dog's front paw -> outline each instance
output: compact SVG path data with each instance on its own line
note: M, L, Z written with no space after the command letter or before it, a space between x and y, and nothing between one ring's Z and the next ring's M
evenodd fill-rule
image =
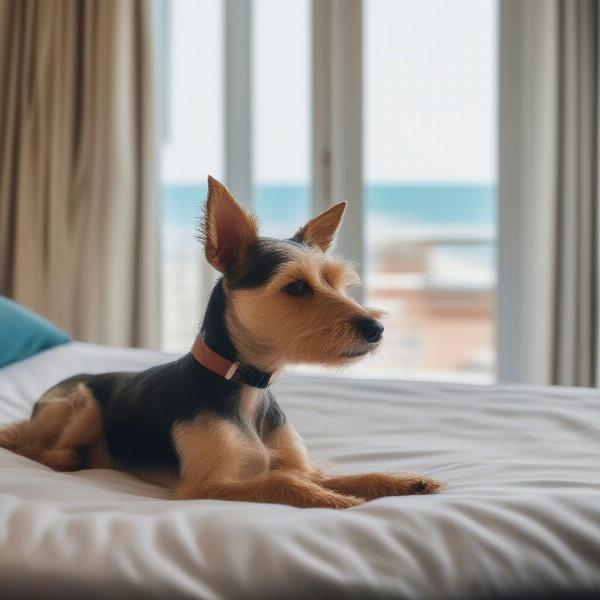
M378 473L371 473L330 477L320 480L321 485L340 494L371 500L387 496L393 496L436 493L443 487L441 483L428 477L410 474L383 472Z
M422 476L423 477L415 477L416 481L413 485L413 489L412 494L434 494L440 491L445 487L443 483L431 478Z
M443 484L440 482L428 477L411 474L397 473L376 473L371 476L370 485L366 496L371 499L388 496L414 495L435 494L443 488Z

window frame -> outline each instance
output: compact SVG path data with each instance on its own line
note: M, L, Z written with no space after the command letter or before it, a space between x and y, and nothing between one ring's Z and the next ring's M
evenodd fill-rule
M336 246L338 252L358 266L360 277L364 275L363 160L363 94L362 59L363 0L311 0L311 66L312 72L311 207L313 215L323 211L336 202L344 200L348 203L343 227L339 234ZM225 138L224 148L225 182L235 197L243 203L251 203L253 182L252 131L252 59L253 3L248 0L224 0L224 50L225 60L224 91L225 105L223 114ZM357 300L362 300L362 291L357 287Z

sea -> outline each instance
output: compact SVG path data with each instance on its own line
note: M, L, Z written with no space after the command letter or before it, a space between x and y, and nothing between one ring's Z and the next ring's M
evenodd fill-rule
M496 211L496 187L492 184L399 183L395 184L368 184L364 190L365 233L367 261L377 261L377 249L384 244L391 245L405 241L425 241L435 244L437 263L455 265L457 272L477 272L484 279L493 281L495 267ZM205 183L191 184L169 184L162 187L163 253L175 261L187 252L188 243L195 243L194 236L207 190ZM262 233L275 237L287 237L311 217L310 187L302 185L265 184L256 186L250 203L260 220Z

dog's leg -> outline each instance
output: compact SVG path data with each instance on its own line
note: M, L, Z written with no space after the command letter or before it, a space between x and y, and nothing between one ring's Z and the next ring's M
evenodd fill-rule
M312 481L323 487L341 494L368 500L384 496L420 494L429 494L437 492L441 487L440 483L430 478L411 474L377 473L332 477L328 477L318 468L311 464L304 443L292 425L287 423L274 431L266 442L272 453L273 468L280 470L306 474Z
M269 450L271 458L271 468L275 470L288 471L305 474L312 478L316 478L321 474L320 470L311 464L306 448L302 439L293 426L288 422L274 430L265 441L265 443Z
M180 459L180 480L175 490L175 496L179 499L215 499L288 504L299 507L318 507L345 508L359 504L364 500L346 496L320 486L311 481L307 473L303 472L299 463L291 462L299 468L283 470L283 464L277 471L269 470L271 466L271 455L258 438L253 438L229 421L203 416L190 423L179 423L174 427L173 436Z
M57 471L72 471L81 469L84 465L81 454L81 450L88 448L97 441L101 434L102 425L100 409L90 390L81 383L72 393L68 401L71 411L70 419L66 423L53 447L43 452L39 461Z
M182 499L187 497L267 503L276 503L289 505L301 508L331 508L340 509L347 508L361 504L364 500L328 490L312 482L308 479L287 472L271 472L266 475L252 480L244 481L232 481L214 482L195 491L184 488L178 491L177 497Z
M54 446L54 450L63 450L88 447L98 440L102 431L102 419L101 410L90 389L81 383L72 393L68 401L71 411L70 419L65 424Z
M438 492L444 486L439 482L428 477L411 474L378 472L372 473L321 478L317 481L322 486L340 493L360 496L368 500L388 496L423 494L432 494Z
M41 400L36 411L30 420L0 431L0 446L6 447L22 455L59 471L70 471L79 469L83 467L80 451L91 446L101 436L101 417L100 410L90 390L83 384L62 389L58 387L50 394Z

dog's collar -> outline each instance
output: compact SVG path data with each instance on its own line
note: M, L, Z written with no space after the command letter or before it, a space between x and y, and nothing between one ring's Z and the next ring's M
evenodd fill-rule
M198 336L195 341L192 347L191 352L198 363L227 380L233 379L242 381L251 386L259 388L266 388L270 384L271 374L259 370L249 365L243 364L238 361L232 361L218 354L209 347L201 336Z

